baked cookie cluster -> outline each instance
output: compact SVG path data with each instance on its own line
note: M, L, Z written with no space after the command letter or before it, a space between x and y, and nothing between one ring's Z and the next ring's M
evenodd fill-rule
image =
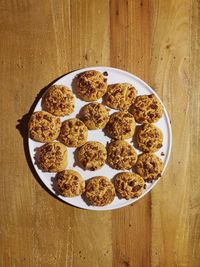
M163 112L163 108L160 102L155 95L137 95L137 90L131 83L123 83L107 84L107 79L104 74L95 70L90 70L80 74L75 78L76 90L78 97L85 101L90 102L81 108L78 118L61 118L73 114L75 106L75 97L71 89L63 85L53 85L47 91L42 100L42 110L33 113L28 124L29 134L30 138L38 142L45 143L36 150L35 159L39 169L44 172L55 172L54 187L55 191L64 197L76 197L82 195L88 205L99 206L104 206L110 204L116 196L120 198L129 199L141 196L146 187L146 183L152 182L161 176L163 169L163 164L160 158L154 154L162 147L163 139L162 131L153 123L157 122L162 116ZM82 175L76 171L71 169L67 169L68 161L68 147L75 148L75 158L76 164L85 171L95 172L100 169L106 164L113 169L120 171L115 177L95 176L86 181ZM111 139L106 146L98 141L88 141L88 131L94 131L98 129L104 129L105 134ZM132 145L132 140L136 140L136 148ZM138 155L136 149L139 149L142 153ZM102 103L95 102L102 98ZM117 111L111 112L110 108Z
M51 86L43 98L43 109L50 113L57 116L65 116L70 114L73 113L74 109L74 97L72 92L68 87L61 85L55 85Z
M107 108L102 104L97 102L94 102L84 106L81 111L81 118L89 130L104 129L109 120L109 112Z
M140 128L138 132L137 139L138 146L141 151L146 152L155 152L161 148L162 146L163 139L163 135L160 129L154 125L152 124L143 124Z
M56 176L56 188L59 193L63 196L66 197L73 197L81 195L85 190L85 181L81 175L76 171L72 170L63 170L65 171L58 172Z
M86 170L94 171L99 169L104 165L107 158L107 153L106 149L102 143L93 141L90 141L83 145L78 151L77 156L78 160L83 168Z
M88 135L88 130L85 124L80 120L76 118L72 118L65 121L62 124L59 136L59 140L65 145L69 147L79 147L86 143Z
M102 73L99 72L94 70L89 70L91 71L87 71L78 75L77 80L77 92L79 96L82 100L90 102L91 101L95 101L101 98L106 93L107 89L107 80Z
M59 135L61 126L61 122L60 118L56 117L49 113L45 111L37 111L39 112L34 112L31 117L28 125L30 137L34 140L40 142L50 142L56 139Z
M36 162L38 166L42 171L47 172L57 172L61 171L65 169L67 165L67 148L62 144L58 142L48 142L50 143L45 143L42 147L38 148L36 155Z
M129 198L139 197L142 193L145 187L145 183L143 178L139 175L135 173L126 172L122 172L118 174L117 174L114 181L115 187L118 194L120 198L131 199Z
M128 139L132 137L135 131L135 126L136 126L134 117L133 116L133 115L128 112L116 112L111 115L106 127L107 132L110 138L119 140Z
M107 93L105 95L104 100L106 105L114 109L124 111L128 110L131 105L135 100L137 93L137 92L133 85L128 83L118 83L116 84L108 85Z
M115 195L116 195L114 186L112 182L106 177L102 176L98 176L91 179L87 182L86 189L86 193L85 195L90 204L96 206L104 206L110 204L114 199Z
M107 150L108 154L108 158L107 161L110 166L111 167L118 170L128 170L132 168L136 163L137 159L137 154L134 148L130 144L123 140L118 140L116 141L112 141L112 142L108 144Z
M133 115L137 123L154 123L158 121L162 116L163 112L163 108L161 104L154 94L150 94L152 95L145 95L137 96L134 102L130 107L130 111Z

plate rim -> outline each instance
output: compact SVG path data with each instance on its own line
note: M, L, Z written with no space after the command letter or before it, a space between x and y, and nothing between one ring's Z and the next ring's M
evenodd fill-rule
M136 75L124 70L118 68L105 66L90 66L92 67L87 67L74 70L71 71L61 76L56 79L54 79L52 83L49 84L53 85L56 84L59 80L63 79L66 76L75 72L83 72L89 70L96 70L101 69L117 71L124 73L126 75L128 75L143 84L154 94L155 94L161 103L163 107L165 116L167 121L167 127L169 134L169 145L167 148L168 152L165 161L164 167L161 176L158 180L155 180L153 184L140 196L136 198L130 199L128 203L123 203L113 207L109 205L105 206L92 206L82 207L64 200L65 199L62 199L60 195L55 194L55 193L52 189L48 187L38 173L36 166L35 167L34 157L31 152L30 146L30 141L34 141L29 137L29 133L27 136L29 156L31 160L32 164L37 175L40 180L46 188L49 191L54 194L55 197L59 200L69 205L80 209L96 211L106 211L113 210L125 207L135 203L145 196L146 196L146 194L150 192L154 187L161 179L165 172L168 165L171 154L172 146L172 130L171 123L168 112L165 106L160 97L154 89L143 80L137 76ZM42 98L46 91L46 89L44 93L41 97L40 97L38 101L36 102L32 112L30 115L30 117L34 111L35 113L35 109L38 103Z

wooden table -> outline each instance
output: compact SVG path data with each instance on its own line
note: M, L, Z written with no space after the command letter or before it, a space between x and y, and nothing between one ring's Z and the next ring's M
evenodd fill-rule
M0 76L1 86L0 109L1 118L0 149L1 153L0 234L0 266L11 267L15 266L98 267L107 267L186 266L191 267L200 266L200 151L200 111L199 107L200 95L200 2L196 0L126 0L67 0L42 0L0 0ZM170 114L173 131L173 148L170 162L164 176L151 193L135 204L118 210L102 212L95 212L74 208L57 200L44 190L31 171L26 156L26 130L29 111L38 93L56 78L72 70L88 66L98 66L100 65L117 67L133 73L143 79L153 87L163 100Z

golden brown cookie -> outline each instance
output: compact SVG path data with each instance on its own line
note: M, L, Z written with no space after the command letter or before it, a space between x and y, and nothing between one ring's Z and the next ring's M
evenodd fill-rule
M137 96L135 101L134 103L130 108L130 112L133 114L136 121L136 122L141 123L152 123L156 122L162 117L163 113L163 109L162 105L155 95L151 94L152 95L145 95Z
M163 139L163 135L160 129L155 126L156 125L150 124L143 124L140 128L140 129L137 136L137 141L139 149L143 151L144 152L155 152L161 148L162 146Z
M54 85L50 87L45 95L44 95L42 104L44 109L45 110L52 114L56 116L65 116L70 114L73 113L74 109L74 97L72 91L67 87L63 85Z
M30 119L28 126L30 137L34 140L40 142L50 142L56 139L58 136L60 132L61 123L60 119L45 111L39 111L33 113Z
M143 179L147 182L152 182L152 181L157 179L160 177L163 170L163 164L159 157L152 153L144 153L140 155L139 154L138 160L135 167L136 167L136 171L139 175L143 177Z
M62 123L61 129L59 137L59 141L63 143L65 145L69 147L79 147L86 143L88 135L88 130L84 123L80 120L76 118L72 118L67 120Z
M104 206L110 204L113 200L115 196L115 190L114 186L110 180L106 177L102 176L98 176L89 180L86 186L86 191L85 193L86 197L91 205L96 206Z
M107 80L103 75L102 73L94 70L88 70L90 71L86 71L78 75L77 80L77 92L79 96L82 100L89 101L94 101L101 98L106 92L107 90Z
M108 134L110 138L121 140L131 138L133 135L135 131L135 125L136 127L135 121L133 115L127 112L116 112L111 115L106 127L107 133Z
M86 170L88 170L93 171L101 168L105 163L107 156L106 148L100 142L90 141L83 145L78 151L77 156L78 160L83 168Z
M85 182L81 175L76 171L72 170L65 170L56 174L56 187L61 195L67 197L73 197L81 195L85 190Z
M110 166L111 167L118 170L122 170L131 169L135 164L137 160L137 154L133 147L128 143L125 141L119 140L109 143L107 149L107 161Z
M81 118L84 122L85 124L90 130L103 129L106 125L109 120L109 113L105 106L99 103L95 102L96 103L91 103L83 107L81 111Z
M62 171L66 168L67 164L67 148L62 144L58 142L49 142L40 147L36 153L36 162L38 166L42 171L47 172L58 172Z
M123 173L120 173L115 176L114 183L116 191L121 198L130 199L130 198L139 197L142 193L144 189L145 185L144 179L142 177L135 173L125 172L121 172Z
M114 84L108 85L107 93L105 94L104 99L106 105L114 109L118 109L119 110L124 111L128 110L130 106L134 101L136 97L137 92L133 85L128 83L116 83L118 84Z

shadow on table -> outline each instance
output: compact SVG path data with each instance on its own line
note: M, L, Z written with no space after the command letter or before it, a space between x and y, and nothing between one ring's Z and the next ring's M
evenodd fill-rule
M57 197L58 196L57 192L53 193L45 186L40 178L37 173L32 163L31 158L29 153L28 142L28 123L32 114L34 111L35 107L39 101L46 91L48 87L55 83L56 81L64 76L69 73L66 73L50 83L46 86L40 90L40 91L36 97L28 113L24 114L21 119L18 119L17 122L16 128L19 132L22 138L23 138L23 142L24 150L27 162L30 169L33 175L37 181L42 187L42 188L52 196L57 199L66 204L63 200ZM73 205L67 204L71 206Z

